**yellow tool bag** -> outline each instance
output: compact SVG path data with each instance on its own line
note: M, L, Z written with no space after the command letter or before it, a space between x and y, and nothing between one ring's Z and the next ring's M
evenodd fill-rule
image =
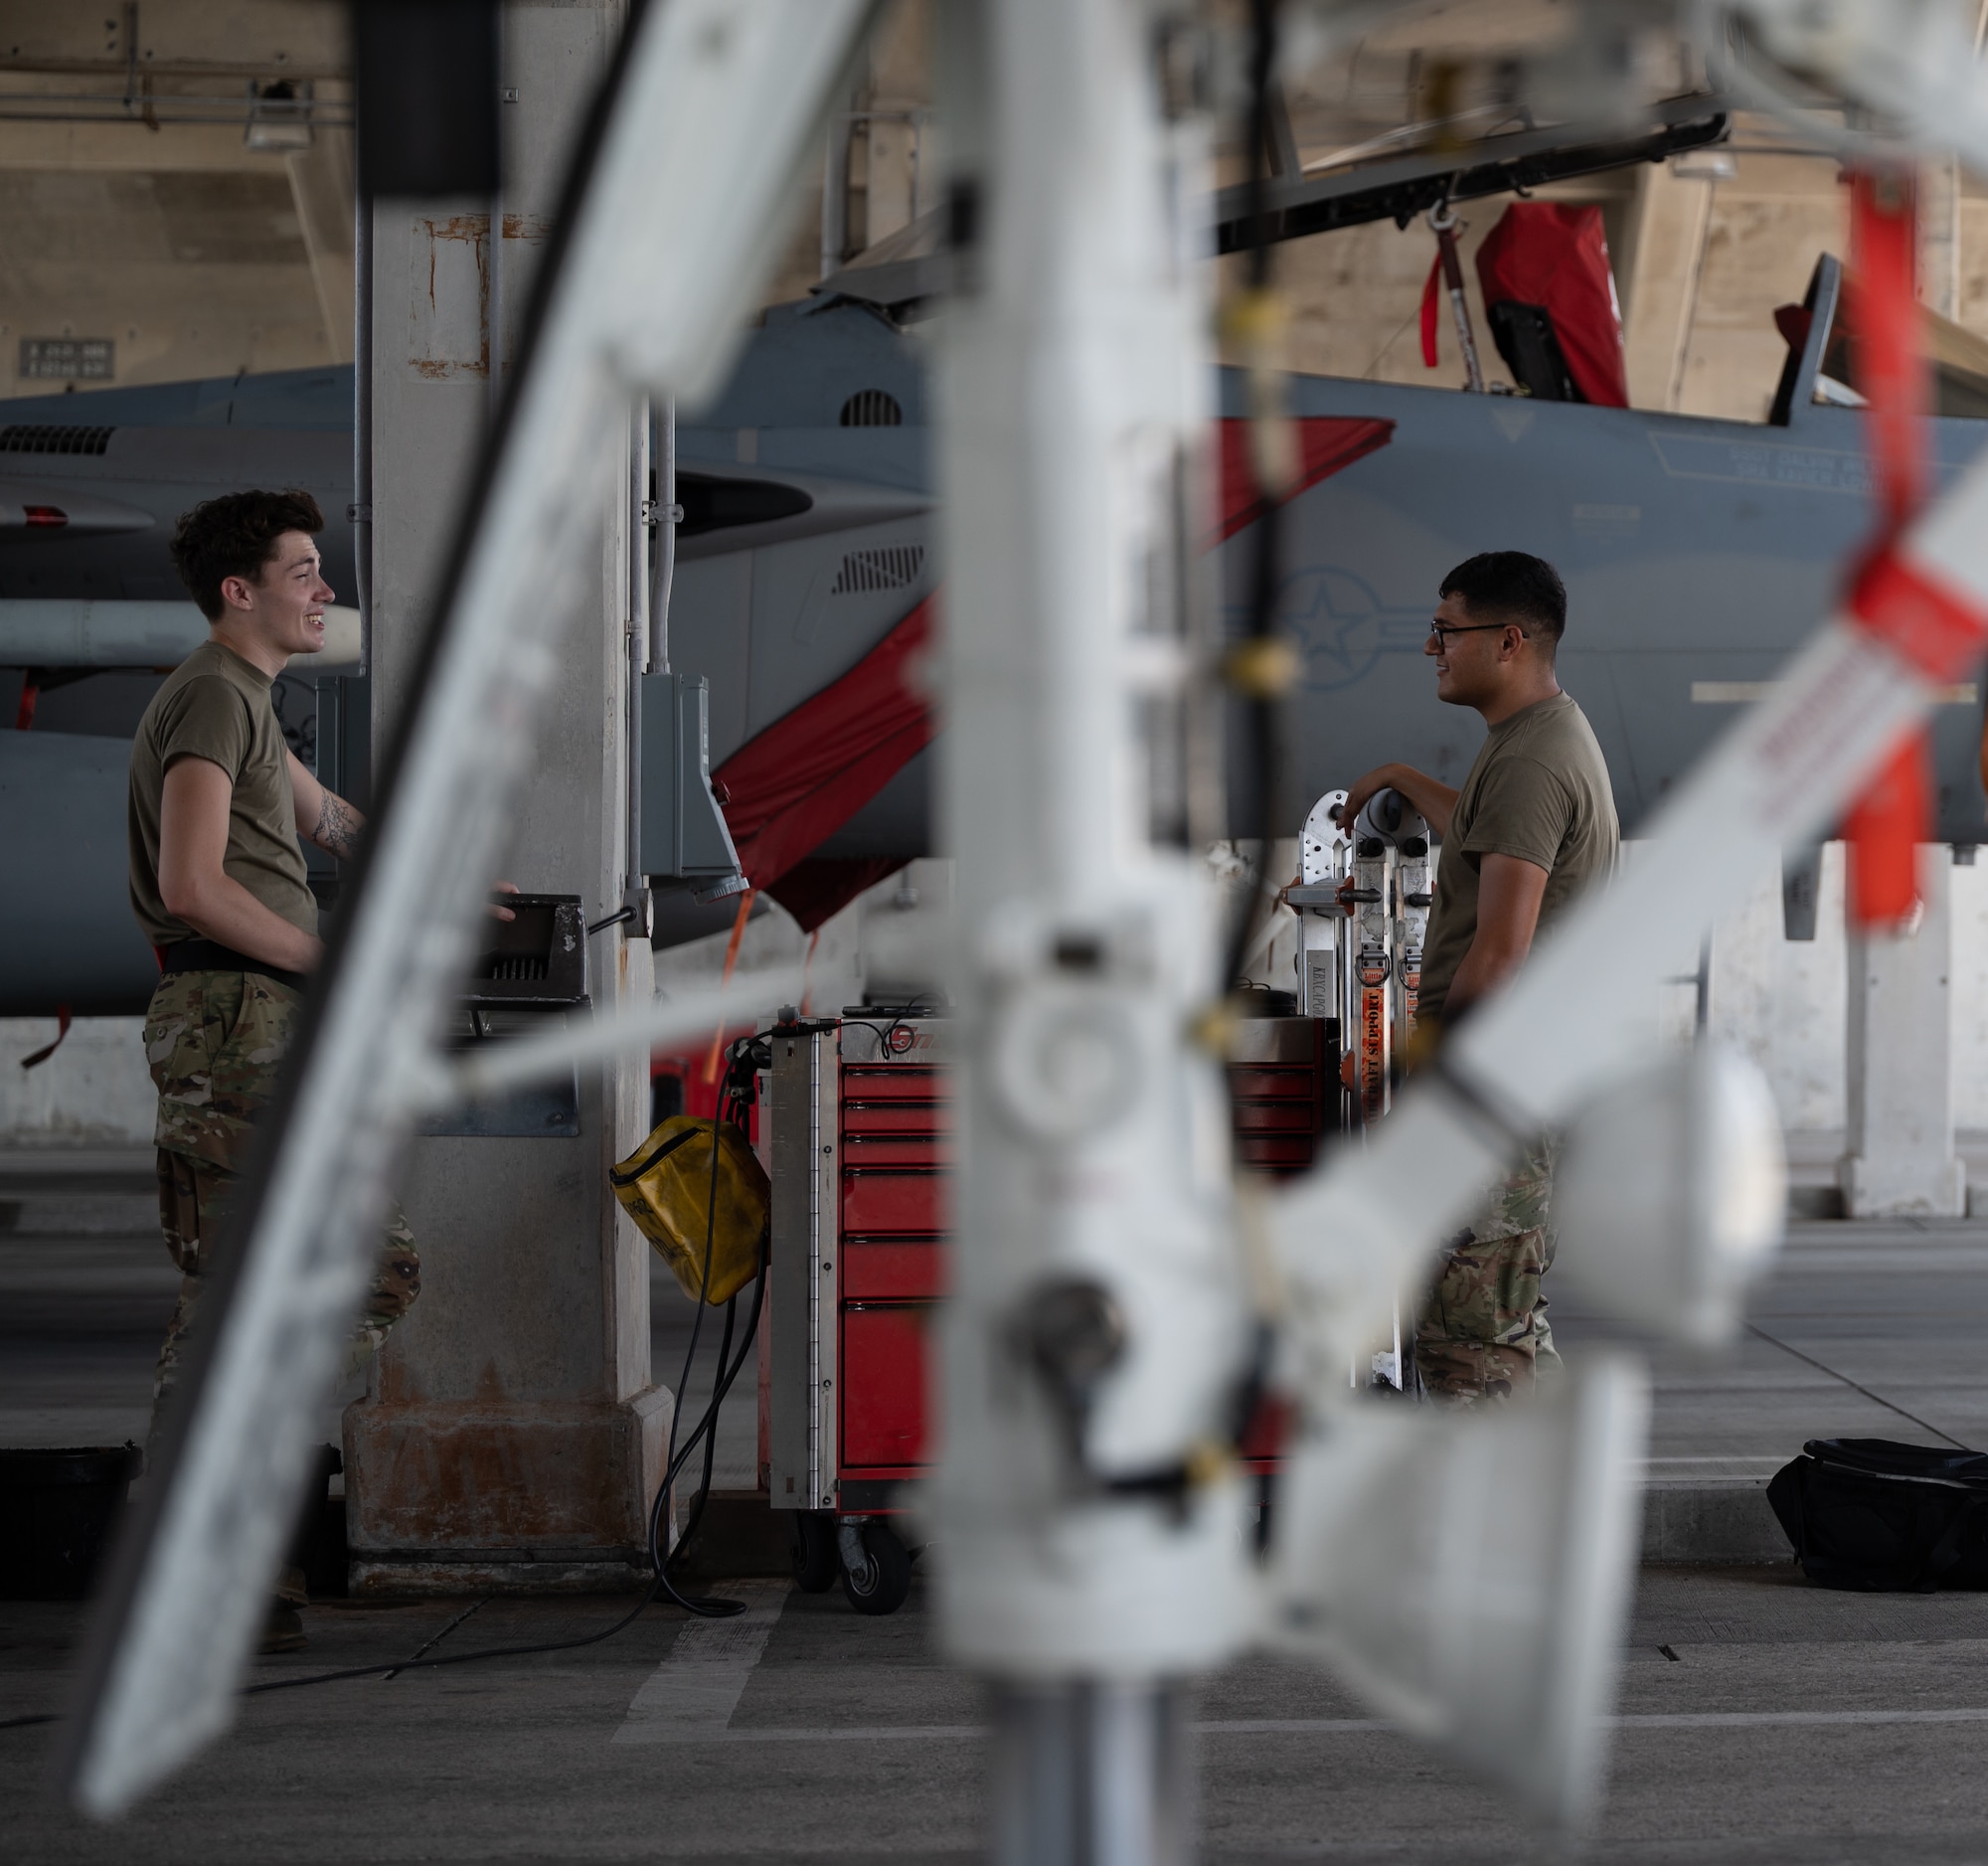
M640 1230L669 1265L687 1295L722 1305L754 1278L770 1221L770 1184L745 1133L732 1124L676 1114L657 1126L636 1151L609 1171L615 1195ZM713 1169L714 1132L717 1136L717 1175L714 1204ZM711 1266L708 1293L704 1275L708 1237Z

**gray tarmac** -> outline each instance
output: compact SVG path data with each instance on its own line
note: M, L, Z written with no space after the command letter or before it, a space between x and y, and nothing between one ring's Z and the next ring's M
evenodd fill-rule
M235 1729L127 1820L91 1827L46 1795L47 1730L0 1731L0 1851L19 1862L592 1861L957 1860L980 1847L984 1788L981 1689L937 1654L923 1586L894 1618L861 1619L839 1598L741 1583L764 1628L758 1651L712 1663L708 1628L656 1607L616 1640L580 1651L269 1693L247 1700ZM1808 1589L1788 1568L1645 1569L1626 1657L1610 1798L1590 1858L1658 1862L1978 1860L1988 1856L1988 1775L1977 1764L1988 1723L1988 1602L1979 1597L1857 1597ZM1301 1665L1253 1657L1207 1683L1198 1706L1204 1860L1217 1861L1517 1862L1552 1856L1489 1791L1373 1718L1328 1679ZM407 1656L444 1627L462 1602L313 1606L310 1653L256 1662L257 1683ZM80 1612L70 1606L0 1607L0 1718L59 1705ZM487 1601L435 1652L576 1636L611 1622L622 1601L506 1599Z
M614 1639L582 1649L262 1693L245 1700L235 1728L126 1821L96 1828L47 1794L48 1729L0 1729L0 1858L30 1862L918 1861L974 1857L983 1842L984 1696L937 1651L924 1579L895 1618L861 1618L841 1600L750 1579L726 1589L751 1609L725 1630L654 1606ZM1644 1567L1625 1651L1610 1799L1588 1857L1639 1862L1952 1862L1988 1860L1988 1596L1853 1596L1814 1590L1785 1560ZM1988 1377L1978 1345L1988 1314L1988 1224L1802 1225L1751 1312L1756 1334L1710 1363L1659 1355L1650 1480L1748 1498L1805 1438L1848 1434L1988 1443ZM1259 1655L1205 1683L1198 1705L1203 1854L1211 1862L1326 1860L1469 1865L1559 1857L1470 1777L1392 1730L1318 1671ZM0 1161L0 1443L109 1442L142 1433L149 1367L173 1282L131 1189L20 1190L27 1168ZM306 1610L309 1651L255 1662L254 1683L404 1658L440 1633L433 1655L583 1636L625 1613L626 1598L324 1602ZM84 1610L68 1604L0 1603L0 1720L60 1709ZM1554 1312L1571 1360L1620 1334L1566 1303ZM727 1460L749 1459L749 1408L727 1416ZM683 1319L658 1293L657 1377Z

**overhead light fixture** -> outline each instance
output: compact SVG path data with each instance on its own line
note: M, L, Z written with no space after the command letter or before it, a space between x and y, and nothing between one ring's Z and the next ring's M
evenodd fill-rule
M1738 170L1737 156L1730 150L1713 146L1679 152L1668 157L1668 165L1674 175L1682 179L1722 182L1736 179Z
M310 86L279 79L263 86L249 82L250 112L245 131L245 146L249 152L283 154L309 149L312 143Z

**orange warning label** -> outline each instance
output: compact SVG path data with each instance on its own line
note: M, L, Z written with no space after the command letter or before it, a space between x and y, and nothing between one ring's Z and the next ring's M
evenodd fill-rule
M1362 991L1360 1038L1360 1091L1363 1119L1374 1120L1385 1112L1388 1076L1388 995L1385 988L1367 988Z

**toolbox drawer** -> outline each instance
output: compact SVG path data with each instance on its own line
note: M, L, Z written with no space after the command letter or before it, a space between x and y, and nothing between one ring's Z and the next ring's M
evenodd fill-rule
M860 1137L936 1137L946 1132L949 1125L949 1110L944 1103L913 1101L845 1104L842 1111L842 1133L846 1139Z
M926 1329L934 1314L929 1303L909 1303L883 1306L845 1306L841 1319L841 1465L845 1469L901 1468L921 1462L926 1442Z
M1234 1109L1234 1130L1239 1135L1265 1133L1288 1133L1309 1134L1317 1128L1316 1112L1310 1102L1263 1102L1239 1103Z
M1237 1099L1246 1101L1273 1100L1291 1100L1310 1104L1315 1101L1321 1079L1318 1072L1307 1068L1249 1067L1232 1067L1229 1071L1231 1092Z
M935 1298L944 1293L946 1246L940 1242L887 1242L860 1240L843 1243L839 1286L844 1299Z
M844 1133L842 1159L845 1169L865 1170L880 1167L909 1167L934 1172L950 1164L950 1150L946 1135L926 1132Z
M904 1168L844 1172L842 1195L842 1232L847 1235L939 1235L947 1229L947 1176L940 1172Z
M841 1090L844 1103L917 1101L942 1103L946 1097L945 1079L941 1071L927 1066L897 1064L843 1064L841 1072Z
M1318 1137L1310 1131L1291 1134L1244 1134L1237 1136L1236 1157L1242 1166L1288 1173L1306 1169L1313 1163Z

